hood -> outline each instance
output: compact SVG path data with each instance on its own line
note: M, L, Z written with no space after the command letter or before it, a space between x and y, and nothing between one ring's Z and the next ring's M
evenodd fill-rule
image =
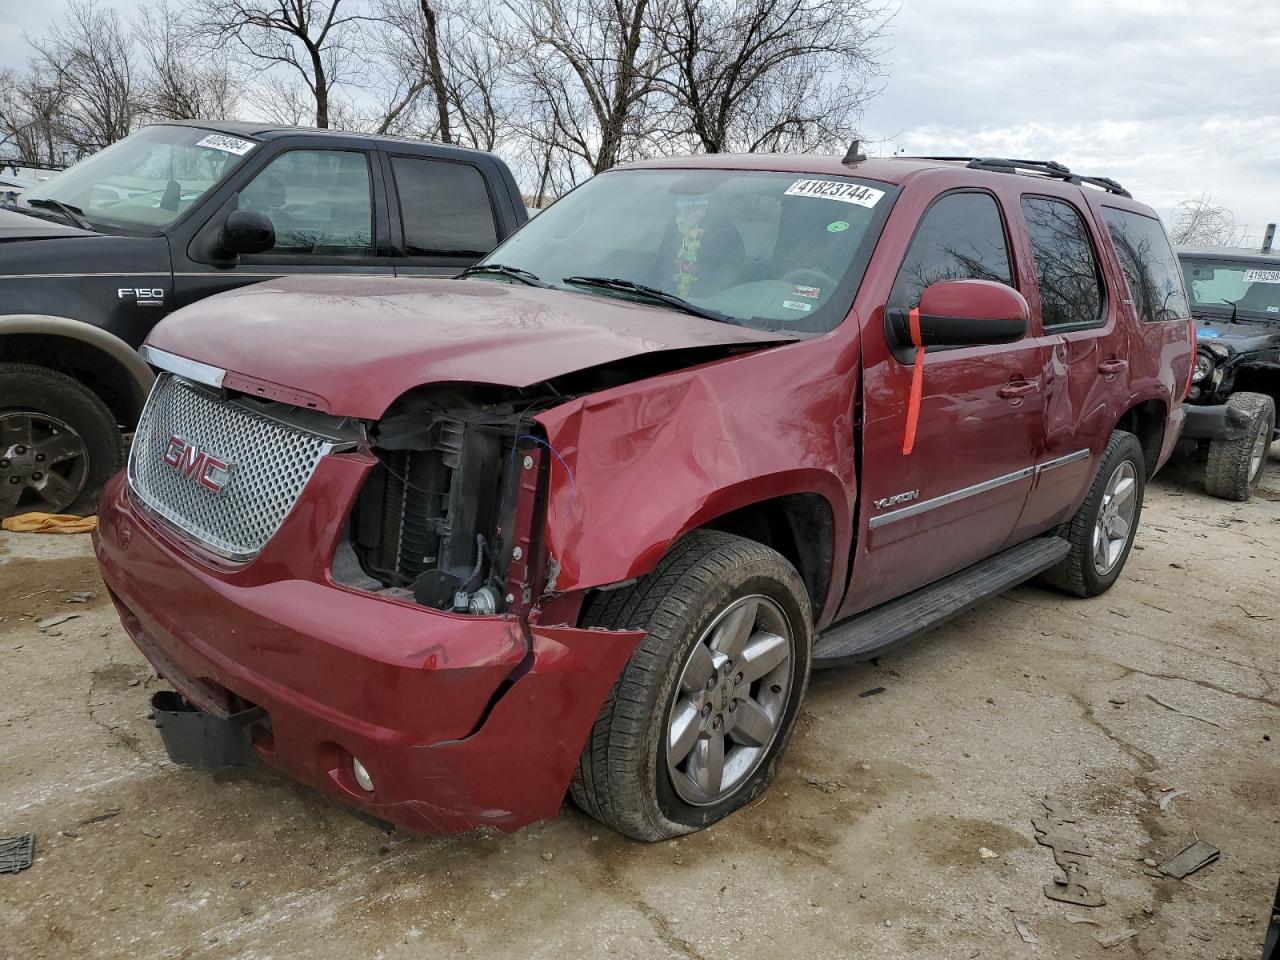
M773 344L793 339L788 335L723 324L660 307L606 297L492 281L401 278L294 278L271 281L213 297L173 313L153 330L147 342L154 347L228 371L225 386L298 402L300 394L332 414L372 419L381 416L395 399L419 385L453 382L525 387L559 376L641 355L704 347Z
M1221 343L1232 351L1244 351L1268 345L1280 344L1280 319L1273 323L1261 322L1231 323L1229 314L1221 318L1211 315L1202 314L1197 318L1196 325L1197 343L1202 346L1215 342Z
M34 239L46 239L99 236L97 234L80 228L7 209L0 209L0 242Z

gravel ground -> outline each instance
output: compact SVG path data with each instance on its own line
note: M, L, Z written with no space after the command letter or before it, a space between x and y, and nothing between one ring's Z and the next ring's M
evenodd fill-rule
M1189 469L1169 471L1151 487L1138 545L1118 586L1102 599L1080 602L1037 587L1019 588L875 663L816 675L780 778L756 805L703 834L649 847L620 839L567 805L557 820L508 836L429 838L383 833L263 766L214 776L170 765L146 714L149 691L163 686L123 634L98 580L87 537L0 536L0 834L37 833L37 860L29 871L0 877L0 958L507 958L566 957L706 958L1096 957L1257 958L1280 871L1280 603L1280 464L1273 461L1269 480L1253 503L1233 504L1204 497ZM1031 823L1046 795L1067 804L1094 851L1088 866L1108 902L1095 910L1056 903L1042 893L1056 872L1050 849L1037 845ZM1222 848L1221 860L1180 881L1150 877L1144 858L1161 862L1197 836ZM1162 812L1156 800L1170 788L1185 791ZM1137 935L1108 949L1097 941L1132 930ZM42 630L39 621L62 613L76 618ZM86 604L67 602L76 590L93 594Z

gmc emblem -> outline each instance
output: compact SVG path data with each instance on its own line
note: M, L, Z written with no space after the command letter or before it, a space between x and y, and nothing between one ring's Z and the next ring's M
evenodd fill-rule
M174 435L167 442L162 459L163 463L193 479L203 486L215 493L220 492L229 478L230 466L227 462L199 449L196 445Z

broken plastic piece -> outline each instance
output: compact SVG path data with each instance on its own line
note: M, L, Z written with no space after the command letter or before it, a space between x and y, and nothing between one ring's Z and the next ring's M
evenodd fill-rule
M0 838L0 873L5 872L16 873L31 866L33 862L35 843L35 834L29 833L21 836Z
M1177 879L1181 879L1216 861L1220 855L1220 850L1207 842L1198 839L1159 867L1161 873Z
M1127 929L1115 933L1107 934L1101 932L1095 935L1094 939L1105 948L1109 948L1117 945L1137 936L1138 931L1133 929Z
M1023 921L1015 919L1014 922L1016 930L1023 941L1028 944L1039 945L1040 942L1038 938Z

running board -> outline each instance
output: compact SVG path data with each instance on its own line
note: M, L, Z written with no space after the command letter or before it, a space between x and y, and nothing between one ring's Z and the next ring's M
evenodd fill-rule
M814 669L839 666L867 659L892 646L910 639L961 614L990 596L1003 592L1051 568L1068 554L1070 545L1060 537L1039 537L1004 551L934 583L830 626L818 636L814 649L813 664Z

